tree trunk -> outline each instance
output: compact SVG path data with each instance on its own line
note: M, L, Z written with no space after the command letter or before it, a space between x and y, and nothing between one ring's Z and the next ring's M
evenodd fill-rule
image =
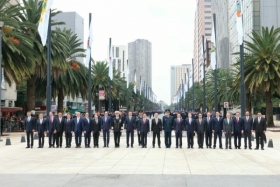
M266 98L265 96L266 104L266 118L267 126L270 127L274 127L273 115L273 111L272 96L271 91L267 91L269 92L265 92Z
M28 111L33 110L35 110L35 83L36 76L34 75L32 75L27 81L27 100L26 98L27 104L27 109Z
M58 94L58 103L57 112L62 112L63 114L63 104L64 96L62 88L60 88Z
M251 99L248 97L246 97L246 111L244 112L249 111L250 113L250 115L252 110L251 105ZM241 114L244 115L246 114Z

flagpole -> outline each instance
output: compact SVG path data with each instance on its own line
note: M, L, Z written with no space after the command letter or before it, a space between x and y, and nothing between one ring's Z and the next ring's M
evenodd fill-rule
M181 107L183 111L184 105L183 107L184 102L184 98L183 94L184 90L184 86L183 79L182 80L182 85L181 94L182 92L181 96L182 94L181 100L182 98L182 102Z
M47 80L46 93L46 97L47 101L46 104L47 104L46 109L47 113L46 116L48 116L50 111L51 111L51 9L49 10L50 12L48 28L48 33L47 40L48 38L47 49Z
M110 114L111 112L111 107L112 103L111 98L112 97L111 88L112 81L110 77L109 78L109 106L108 109ZM110 64L112 67L111 68L113 68L113 64L112 66L111 61L112 59L110 59L111 58L113 58L111 56L111 39L110 37L109 41L109 60L110 60L109 65L110 63L109 67L109 71L110 71Z
M202 35L202 41L203 55L203 65L202 63L203 71L203 91L204 95L203 102L203 112L206 112L206 95L205 80L205 57L204 59L205 55L204 50L205 52L204 43L204 35Z
M91 71L91 53L90 51L89 57L88 76L88 112L90 119L92 116L91 103L92 97L91 99L92 95L92 91L91 93L92 86ZM89 13L89 28L91 27L91 13ZM91 29L89 29L89 33L90 31L91 33ZM89 40L92 40L92 38L89 38ZM91 36L90 33L89 36Z
M241 116L244 115L245 115L246 96L245 89L244 72L244 42L242 38L242 44L240 46L240 68L241 80L240 80L241 82L240 87L241 85L240 91L241 89L241 96L240 94L241 100ZM241 17L242 21L242 28L243 26L243 16ZM243 0L242 0L242 4L243 4ZM243 15L243 12L242 13Z
M214 83L214 100L215 106L214 104L215 110L216 111L218 111L218 105L217 90L217 45L215 46L216 48L216 60L215 69L214 71L215 75L214 80L215 78ZM215 41L216 39L216 14L213 14L214 32L215 30Z
M192 73L192 86L193 90L192 88L193 94L193 111L195 107L194 108L195 104L194 106L194 62L192 58L192 70L193 68Z
M189 106L190 102L189 104L189 69L187 69L188 79L188 89L187 93L188 107L188 113L190 109Z

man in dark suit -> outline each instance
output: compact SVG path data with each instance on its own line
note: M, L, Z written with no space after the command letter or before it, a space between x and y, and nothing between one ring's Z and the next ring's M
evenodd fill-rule
M39 143L39 147L37 148L43 148L44 146L44 136L46 129L46 119L43 118L43 114L41 114L43 113L39 114L39 119L37 119L36 126L36 130L38 134Z
M244 117L243 116L244 126L244 148L247 149L247 139L248 141L249 149L252 149L251 139L252 135L253 127L253 119L254 118L250 117L250 113L247 110Z
M75 137L75 141L76 147L74 148L81 148L81 142L82 132L83 120L80 115L80 112L76 112L76 118L73 119L74 123L74 129Z
M259 144L261 144L261 149L264 150L264 136L266 132L266 122L265 118L263 118L261 113L260 112L257 114L257 118L255 118L253 125L253 129L255 133L256 141L256 146L255 150L258 150L259 148ZM260 140L262 142L259 142L259 138Z
M214 137L214 147L213 147L215 150L216 146L216 142L218 136L219 139L219 145L220 149L224 149L222 147L222 137L223 119L224 118L220 117L220 113L218 112L216 112L216 116L212 118L212 122Z
M64 127L64 121L65 119L63 117L61 112L58 113L57 123L55 123L54 130L54 132L56 136L56 148L60 148L58 147L62 148L62 139Z
M66 139L66 147L64 148L71 148L72 136L73 131L74 133L74 122L71 118L71 114L69 112L66 117L66 119L64 125L64 131Z
M104 113L104 117L102 117L101 122L101 128L103 133L104 147L104 148L107 147L108 149L109 145L110 137L111 121L111 117L108 116L108 112L107 111Z
M33 134L36 128L35 123L35 119L31 116L31 112L29 110L27 113L27 116L24 122L24 130L27 136L27 147L25 148L30 148L30 145L32 149L33 147ZM31 142L30 144L30 140L31 138Z
M54 129L57 122L57 121L53 115L53 112L49 112L49 117L48 117L46 122L47 126L46 124L47 128L47 132L49 136L49 148L53 147L54 149L54 145L55 143L56 137L54 133L54 130L56 129Z
M141 133L141 137L142 143L141 142L142 148L147 148L147 135L150 131L150 127L149 120L145 117L147 117L145 113L143 114L143 118L139 123L139 133Z
M141 124L143 117L143 111L141 110L140 109L139 114L140 115L136 116L136 122L137 130L139 129L139 127ZM140 146L142 141L141 140L141 133L139 133L140 131L137 131L137 133L139 146Z
M165 116L163 118L163 127L165 140L165 144L166 148L170 148L171 146L172 141L171 140L171 134L173 126L173 118L170 114L170 110L168 109L166 110L165 111Z
M134 134L136 127L136 123L135 118L136 117L132 116L132 112L130 110L127 117L126 117L124 122L126 133L127 148L129 148L129 138L131 135L131 148L133 148L134 140Z
M99 145L99 137L101 129L101 119L100 117L99 119L97 114L95 114L91 124L91 129L93 134L93 138L94 146L93 148L97 147L98 149Z
M91 134L91 127L92 119L90 118L88 113L85 113L85 117L83 119L83 125L82 127L84 135L85 148L90 148Z
M193 138L194 140L195 123L195 119L192 118L192 114L189 112L188 114L188 118L185 119L185 127L187 134L188 149L191 148L193 148L194 143Z
M231 135L233 134L234 130L234 128L233 119L230 118L230 114L228 113L227 112L226 117L223 122L223 132L225 135L225 140L226 138L225 146L227 150L228 148L231 149Z
M203 149L204 138L205 130L206 122L207 121L203 120L202 115L200 112L198 115L198 119L196 119L196 122L195 131L197 135L198 147L202 149Z
M212 122L211 113L209 112L207 112L207 117L205 117L206 124L205 131L206 144L207 148L213 148L211 147L212 145Z
M112 120L112 130L114 133L114 138L115 148L119 148L120 144L120 136L123 129L123 122L121 116L120 118L120 114L119 111L115 111L115 116Z
M243 134L244 124L243 118L240 117L240 113L238 112L237 111L234 120L233 118L234 130L234 141L235 149L240 149L241 145L241 135ZM237 141L238 138L238 143Z
M158 113L154 113L154 119L152 121L151 129L153 136L153 140L152 142L153 146L154 149L155 145L155 140L157 136L158 147L161 148L160 133L161 135L162 127L162 123L161 119L158 118Z
M184 121L181 117L181 115L179 112L177 115L177 118L174 119L174 124L173 124L175 136L176 138L176 147L177 149L179 145L180 147L181 149L182 147L182 135L184 128ZM179 140L179 144L178 143Z

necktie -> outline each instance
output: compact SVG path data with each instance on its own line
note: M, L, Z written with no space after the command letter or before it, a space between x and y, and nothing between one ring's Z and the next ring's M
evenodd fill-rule
M51 123L53 123L53 117L51 117Z
M95 122L96 120L96 124L98 124L98 120L96 118Z
M61 117L60 119L60 124L61 122Z
M201 126L201 118L199 121L199 122Z
M105 117L105 122L106 124L107 117Z
M88 123L89 123L89 119L87 118Z
M219 122L219 117L217 119Z
M237 118L237 124L239 122L239 118Z
M228 125L229 123L229 119L227 119Z
M258 123L260 123L260 118L258 118Z
M193 120L189 119L189 122L191 126L191 121Z
M180 124L180 119L178 119L178 124Z
M67 119L67 122L69 122L69 119Z
M208 116L207 121L209 124L209 118Z
M143 119L143 125L145 123L145 119Z
M248 123L248 117L247 115L246 120Z

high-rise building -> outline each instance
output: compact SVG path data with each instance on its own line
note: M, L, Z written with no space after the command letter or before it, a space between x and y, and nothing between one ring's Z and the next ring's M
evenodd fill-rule
M137 40L128 44L128 60L129 76L129 80L130 82L134 82L134 73L136 69L136 79L137 89L140 90L140 76L142 80L142 86L144 86L144 80L148 88L152 88L152 43L147 40L141 39L137 39Z
M66 28L67 29L71 29L74 34L77 34L77 37L82 43L80 47L83 48L84 48L84 20L80 15L75 12L62 12L54 17L53 20L57 22L63 22L66 24L64 25L55 26L62 29ZM78 57L76 60L82 63L84 62L85 58L81 57ZM88 62L84 63L87 64L88 64ZM56 28L51 28L54 29Z
M171 86L171 104L173 100L176 93L183 81L184 85L185 83L188 70L190 73L191 69L191 64L183 64L181 65L175 66L171 66L170 72L171 74L170 78L172 79L170 80Z
M113 67L118 71L120 72L121 76L125 78L126 76L127 61L126 58L126 46L122 45L113 45L112 48Z
M206 40L210 40L211 39L212 25L213 19L212 15L212 11L211 4L212 6L211 0L197 0L197 6L195 14L195 18L194 23L195 21L194 34L194 41L193 56L194 70L193 68L194 74L194 82L199 82L202 80L201 69L203 63L202 56L202 36L203 34Z

